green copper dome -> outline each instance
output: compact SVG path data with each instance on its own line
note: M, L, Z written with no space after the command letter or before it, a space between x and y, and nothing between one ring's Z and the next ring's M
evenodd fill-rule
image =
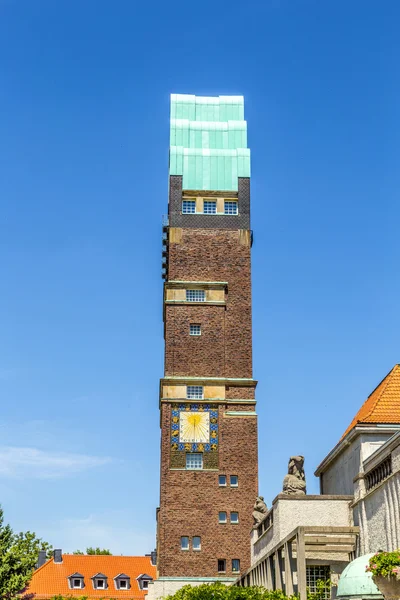
M367 598L365 599L383 598L374 582L373 582L371 573L366 572L366 566L368 566L369 560L373 555L373 553L361 556L349 563L341 575L339 581L337 592L337 597L344 598Z
M184 190L238 191L238 177L250 177L250 151L247 146L247 124L244 118L244 100L242 96L201 97L192 95L171 94L170 147L170 175L179 175L183 177L182 186Z

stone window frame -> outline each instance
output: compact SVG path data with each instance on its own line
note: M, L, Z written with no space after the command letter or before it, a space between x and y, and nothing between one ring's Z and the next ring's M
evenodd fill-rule
M230 514L230 523L233 524L239 524L239 515L238 511L231 511ZM233 515L236 515L237 517L237 519L235 520L232 519Z
M197 400L204 400L204 386L196 385L187 385L186 388L186 399Z
M203 470L204 461L203 460L203 453L201 452L187 452L185 458L185 466L186 470L195 470L193 471ZM193 459L192 465L188 466L190 459L188 460L189 457ZM199 465L201 461L201 466L197 466L196 465L196 457L199 461ZM200 461L198 457L202 457Z
M208 199L203 201L203 214L208 215L216 215L217 213L217 200L210 200ZM206 207L207 204L207 209Z
M238 207L238 201L229 199L230 200L224 200L224 215L232 215L236 216L239 214ZM230 209L234 208L232 207L235 207L235 212L232 212Z
M196 199L192 199L188 198L182 200L182 205L181 210L182 208L182 214L196 214ZM187 210L185 209L193 208L193 204L194 206L194 210Z
M186 290L186 302L206 302L206 293L205 289L193 288L189 288L187 289Z
M218 516L218 523L221 524L227 524L228 522L228 516L226 511L219 511ZM224 517L222 516L225 515Z

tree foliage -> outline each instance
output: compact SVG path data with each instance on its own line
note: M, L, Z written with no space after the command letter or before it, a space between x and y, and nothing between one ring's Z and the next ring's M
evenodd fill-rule
M36 537L35 533L29 532L15 534L9 525L4 523L4 516L3 511L0 506L0 600L14 600L18 595L24 591L30 579L37 562L39 551L44 549L49 556L52 548L49 544Z
M165 600L298 600L297 596L286 596L282 590L268 590L262 587L254 586L247 587L229 586L217 582L212 584L204 584L193 587L189 585L183 587L173 595L167 597Z
M109 549L101 549L98 547L94 548L92 547L88 547L87 549L86 547L86 552L83 552L79 550L74 551L73 554L76 555L112 555L112 554Z

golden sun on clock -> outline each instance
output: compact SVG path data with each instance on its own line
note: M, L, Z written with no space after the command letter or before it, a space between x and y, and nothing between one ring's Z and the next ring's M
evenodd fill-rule
M210 440L210 418L208 412L196 412L182 411L180 414L180 418L179 441L182 443L208 443Z

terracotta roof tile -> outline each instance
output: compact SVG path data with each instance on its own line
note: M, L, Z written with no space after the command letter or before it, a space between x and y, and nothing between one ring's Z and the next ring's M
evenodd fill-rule
M136 577L144 573L154 578L156 577L156 568L151 563L150 557L141 556L137 557L127 556L92 555L76 555L62 554L63 563L54 563L53 559L49 560L41 567L34 572L27 593L35 593L35 600L45 599L58 594L71 597L108 598L143 599L147 593L147 590L140 590ZM122 573L129 575L131 588L127 590L116 590L114 584L114 577ZM84 589L70 589L68 583L68 577L76 572L81 573L84 577ZM108 589L93 589L92 576L102 572L108 579Z
M346 430L342 437L344 437L358 424L395 424L400 424L400 365L396 364L392 369L368 397Z

